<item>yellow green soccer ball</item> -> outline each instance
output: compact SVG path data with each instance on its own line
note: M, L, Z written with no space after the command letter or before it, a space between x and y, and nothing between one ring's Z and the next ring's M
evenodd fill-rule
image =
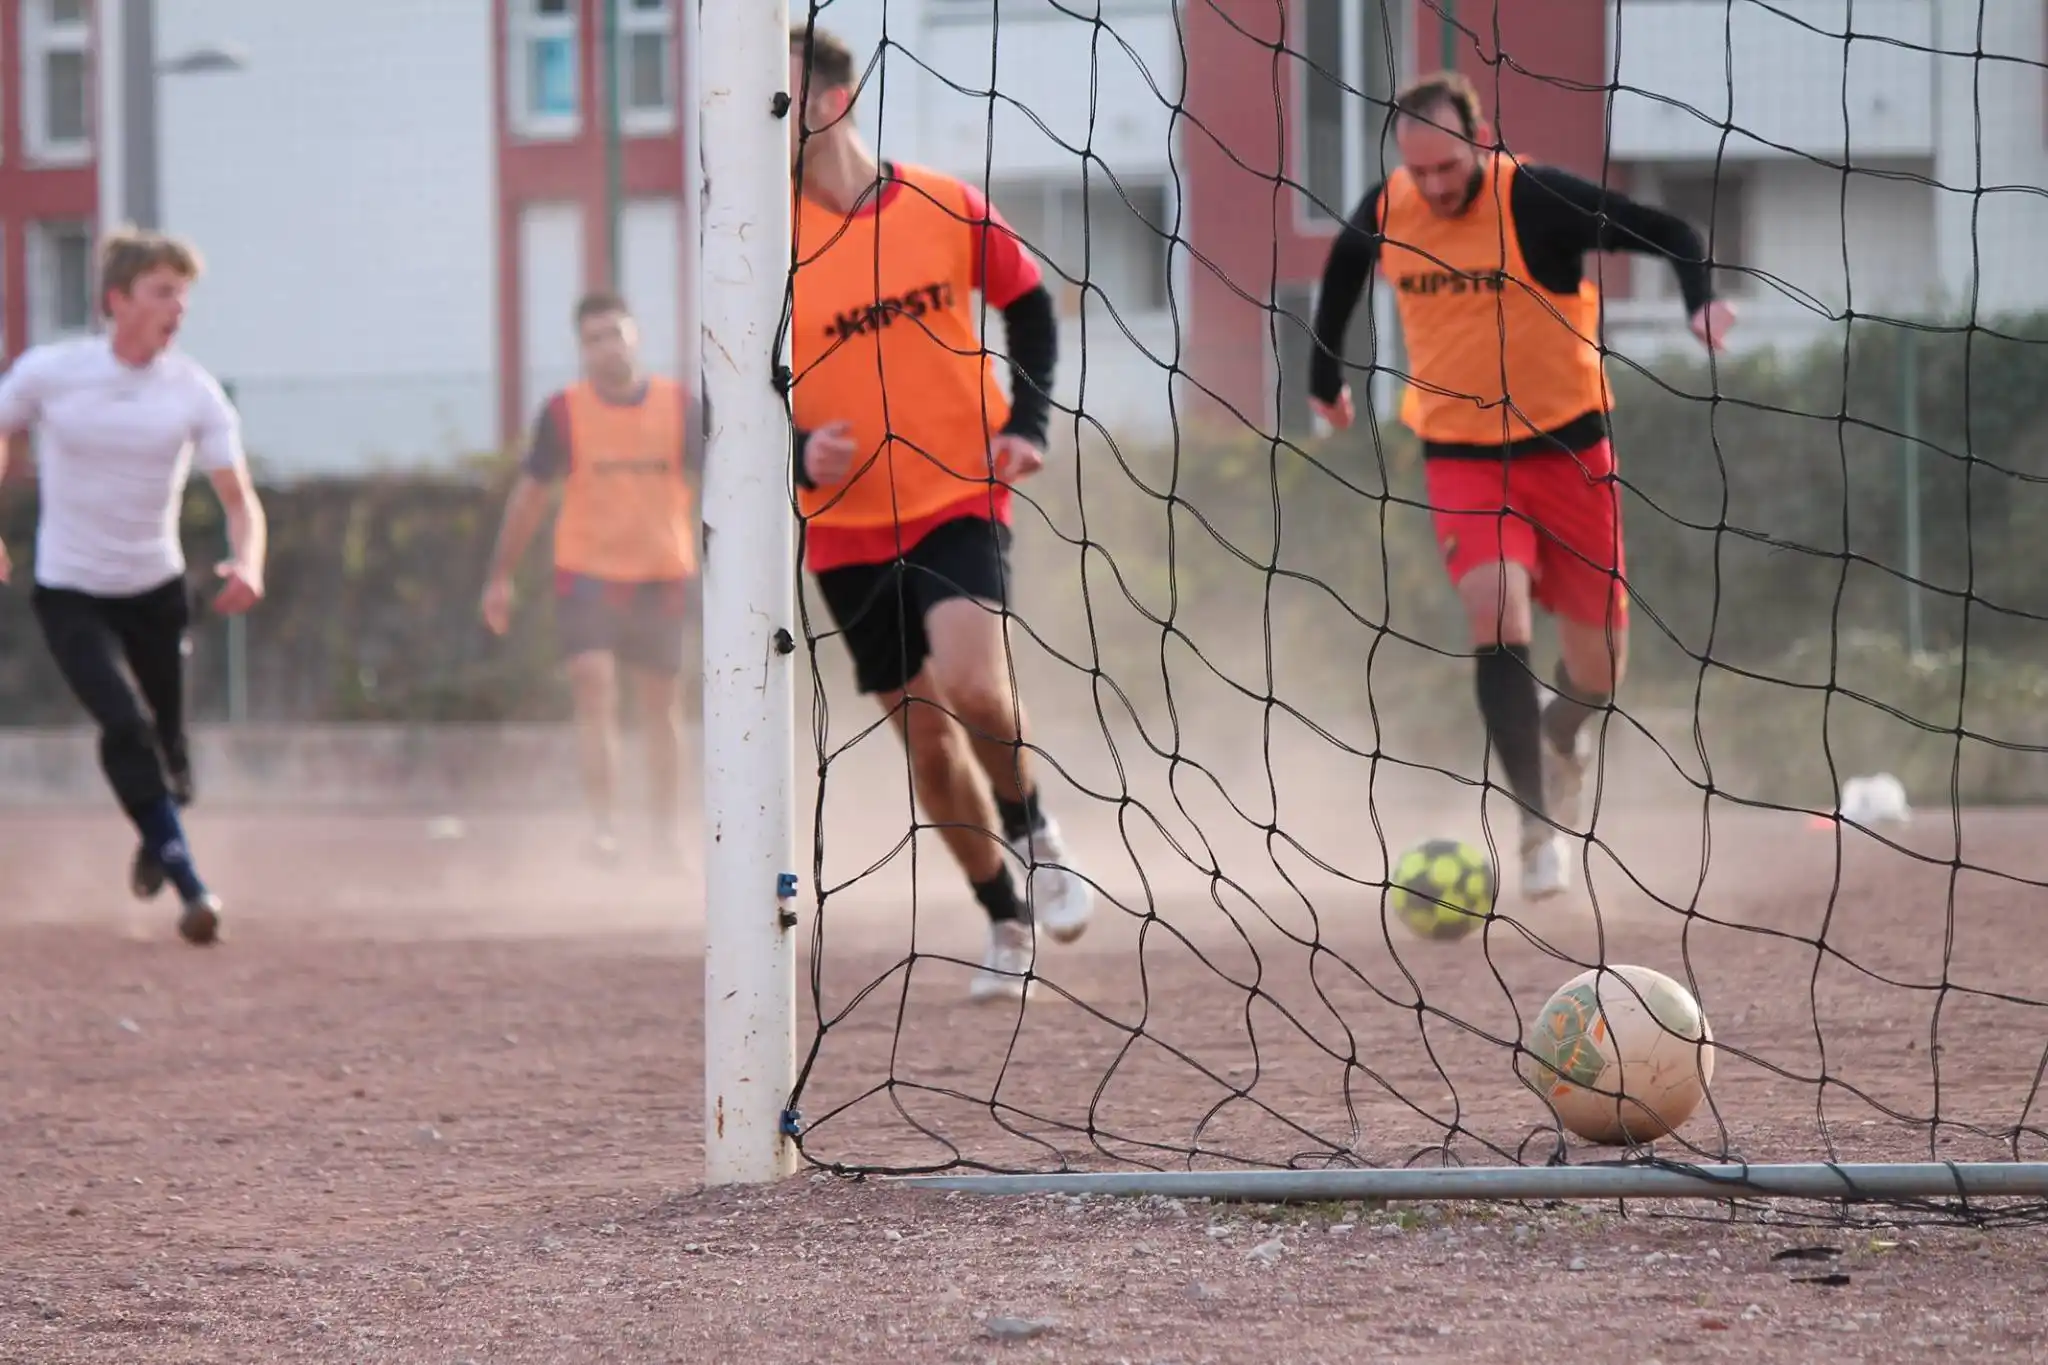
M1496 889L1491 861L1482 850L1455 839L1431 839L1404 852L1395 865L1388 896L1389 908L1412 933L1424 939L1456 940L1474 931L1493 911Z

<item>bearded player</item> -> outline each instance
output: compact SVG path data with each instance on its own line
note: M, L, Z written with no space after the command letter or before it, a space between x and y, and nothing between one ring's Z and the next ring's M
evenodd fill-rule
M1058 827L1041 808L1006 641L1012 484L1041 469L1057 345L1055 310L1036 265L980 192L922 167L879 162L854 126L855 72L851 50L827 33L791 33L792 150L798 185L793 325L795 464L808 567L852 655L857 684L890 715L907 746L916 798L939 829L991 923L988 953L969 990L976 1000L1027 994L1038 927L1062 942L1080 937L1092 913L1093 888L1070 867ZM1003 319L1013 399L1005 400L977 325L976 294ZM1009 863L1013 856L1027 873L1021 897Z
M1571 877L1566 831L1576 832L1592 744L1584 722L1611 703L1627 658L1627 596L1616 468L1605 418L1613 403L1599 347L1599 292L1583 266L1587 252L1622 251L1662 256L1675 272L1692 331L1715 350L1735 319L1728 304L1713 299L1704 243L1684 220L1554 168L1519 164L1498 150L1471 83L1453 72L1423 78L1396 96L1392 131L1402 164L1358 204L1328 255L1316 312L1311 394L1318 415L1342 430L1356 415L1344 374L1344 336L1357 303L1375 267L1394 290L1410 363L1401 419L1421 440L1436 537L1471 627L1479 709L1510 790L1524 810L1520 846L1523 895L1540 900L1568 890ZM1533 606L1556 618L1561 654L1552 701L1544 707L1530 660Z
M4 473L6 438L34 427L38 435L39 519L35 546L33 608L49 649L66 683L98 727L100 764L116 798L141 838L129 872L134 895L147 901L172 884L182 904L178 932L194 946L213 943L221 927L221 902L200 877L179 813L194 797L185 726L184 669L193 600L177 526L188 478L194 467L206 475L223 507L232 557L215 570L222 585L212 608L224 616L246 612L263 597L267 535L264 513L247 471L238 417L214 376L173 346L201 260L188 242L154 233L126 230L110 234L101 246L100 305L109 326L103 334L35 346L20 357L0 382L0 473ZM0 583L10 578L10 559L0 546Z
M488 629L501 636L510 628L514 573L546 513L553 488L563 489L554 540L555 623L571 686L586 801L592 821L588 849L593 858L609 863L620 854L615 828L619 759L619 693L622 674L636 703L646 758L656 854L673 859L679 852L677 820L682 738L680 688L690 584L695 572L693 511L703 452L701 415L681 384L643 371L637 325L623 298L598 291L580 300L574 317L584 378L548 399L538 416L487 573L481 611Z

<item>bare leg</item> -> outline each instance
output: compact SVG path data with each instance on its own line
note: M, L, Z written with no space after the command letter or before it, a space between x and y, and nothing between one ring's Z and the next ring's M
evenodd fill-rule
M628 673L648 766L649 808L657 843L668 850L678 846L678 805L683 749L680 675L629 668Z
M969 598L953 598L937 604L925 617L925 628L932 652L927 671L935 687L963 726L977 762L986 774L998 803L1022 804L1033 790L1023 708L1012 685L1004 617L991 605Z
M616 670L612 654L591 651L570 658L567 669L572 689L581 773L587 806L594 824L598 853L613 852L619 742Z
M1028 996L1036 947L1027 908L1019 899L1004 843L998 830L998 815L964 730L948 709L946 697L936 695L928 672L922 672L901 691L878 696L903 737L912 770L914 796L966 876L990 921L988 950L969 987L969 999L984 1001Z
M1626 670L1627 638L1625 621L1595 624L1560 619L1558 625L1561 659L1556 681L1556 696L1544 712L1546 799L1552 818L1572 829L1581 827L1583 787L1592 761L1594 745L1585 728L1588 721L1609 704Z
M926 615L924 623L932 654L928 670L940 695L965 727L979 765L989 778L1006 843L1028 869L1027 898L1036 924L1060 941L1073 941L1085 931L1093 910L1094 890L1076 870L1060 829L1040 808L1040 794L1031 772L1024 713L1011 681L1006 617L984 602L955 597L938 603Z
M1564 677L1578 697L1602 704L1617 691L1626 673L1629 638L1626 622L1592 624L1558 618L1557 625Z
M934 688L928 672L922 672L901 691L880 694L877 698L901 734L910 760L914 798L923 809L970 882L979 886L1005 873L1005 863L994 804L976 769L967 737Z

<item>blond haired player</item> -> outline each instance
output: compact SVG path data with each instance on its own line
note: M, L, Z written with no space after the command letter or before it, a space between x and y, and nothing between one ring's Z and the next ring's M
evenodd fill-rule
M480 611L489 630L502 636L511 624L514 572L546 513L552 487L564 490L554 538L555 623L572 689L586 802L592 821L588 851L605 862L620 855L615 829L621 672L635 697L647 760L652 821L657 853L672 858L678 853L677 807L682 747L680 690L690 585L696 570L693 512L703 453L703 421L693 397L674 381L644 372L637 325L623 297L600 290L581 299L574 313L583 377L541 406L490 563Z
M177 522L189 473L195 466L207 476L224 508L231 557L214 571L222 586L211 605L221 614L245 613L263 597L267 535L263 509L250 481L236 413L221 387L201 365L172 347L202 261L189 242L150 232L122 229L101 245L100 308L110 327L104 334L32 347L0 378L0 467L6 459L5 438L32 427L37 430L40 513L35 551L33 601L38 623L65 681L98 726L100 762L115 796L141 837L129 874L134 894L148 900L173 883L182 903L179 932L195 946L214 942L220 928L221 902L200 878L179 814L194 792L184 721L184 663L192 604ZM6 550L0 546L0 583L12 575Z
M917 800L940 831L990 920L989 947L969 994L983 1000L1027 993L1039 927L1060 941L1079 937L1093 912L1093 889L1071 866L1060 831L1040 805L1007 646L1011 485L1041 469L1057 345L1055 311L1036 264L980 193L957 180L916 166L879 162L854 125L855 73L852 53L832 35L798 28L791 33L792 157L798 179L793 329L795 453L807 564L852 656L857 684L889 714L906 742ZM976 294L1003 319L1014 400L1005 400L977 325ZM1021 899L1009 859L1027 870Z
M1401 419L1422 439L1436 538L1468 619L1475 651L1478 706L1510 789L1523 809L1521 890L1533 900L1561 894L1571 884L1565 830L1577 828L1591 745L1583 722L1611 702L1627 658L1627 595L1616 467L1605 420L1612 403L1599 344L1599 292L1583 267L1588 252L1625 251L1662 256L1675 271L1692 329L1716 348L1734 320L1729 305L1715 300L1700 234L1679 218L1554 168L1521 164L1498 150L1472 85L1454 72L1418 80L1396 97L1393 130L1402 165L1364 196L1330 250L1319 295L1310 393L1321 416L1340 429L1354 419L1344 375L1344 335L1373 269L1393 287L1410 362ZM1561 651L1554 701L1544 709L1530 661L1533 605L1555 614Z

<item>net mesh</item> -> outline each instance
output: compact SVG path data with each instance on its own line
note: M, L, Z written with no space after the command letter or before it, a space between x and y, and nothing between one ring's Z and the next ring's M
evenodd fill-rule
M854 687L845 632L807 576L804 631L812 662L816 901L798 1109L805 1158L843 1172L1655 1162L2048 1160L2048 997L2030 931L2043 900L2044 690L2044 306L2040 16L1980 3L1620 3L1571 32L1508 6L1257 0L843 0L792 7L793 28L845 38L860 62L853 122L879 158L940 169L981 190L1037 258L1061 318L1049 463L1018 488L1002 662L944 674L1016 704L1027 765L1097 903L1087 936L1070 947L1040 937L1029 1000L968 1001L988 930L928 799L952 770L907 762L898 723L965 709L927 674L892 716ZM1312 427L1305 395L1314 291L1333 226L1397 158L1384 127L1392 91L1441 52L1472 77L1511 157L1558 164L1693 221L1740 316L1739 346L1709 361L1692 341L1665 261L1590 257L1603 293L1634 632L1628 676L1598 734L1571 896L1534 904L1517 894L1517 818L1472 701L1472 650L1434 538L1417 444L1394 421L1406 355L1386 297L1362 308L1346 345L1360 421L1344 434ZM1588 1144L1542 1095L1538 1026L1551 992L1590 967L1649 966L1684 986L1712 1026L1713 1082L1691 1118L1653 1144ZM1479 849L1501 884L1494 915L1455 942L1414 934L1390 892L1405 849L1437 837ZM2038 1219L2043 1208L1934 1201L1888 1212ZM803 281L829 243L798 227L794 327L806 326ZM1009 362L1003 314L982 301L981 332L1000 372ZM1538 629L1539 677L1556 653Z

